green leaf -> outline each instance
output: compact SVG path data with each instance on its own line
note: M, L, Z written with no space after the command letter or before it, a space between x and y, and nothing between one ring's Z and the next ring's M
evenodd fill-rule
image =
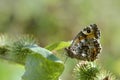
M30 51L31 49L34 53L31 54L27 56L25 66L25 72L22 78L24 80L58 80L59 78L59 77L63 71L64 70L64 66L62 62L49 51L45 49L38 46L33 46L35 47L30 47Z
M60 42L57 42L47 46L45 48L51 51L54 50L59 50L69 46L70 44L70 40L69 42L65 42L64 41Z

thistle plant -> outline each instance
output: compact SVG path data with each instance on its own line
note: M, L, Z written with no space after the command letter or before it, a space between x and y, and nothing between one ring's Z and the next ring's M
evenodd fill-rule
M23 65L25 67L25 71L22 77L22 80L58 80L60 76L64 69L64 65L63 65L62 61L52 54L52 52L48 50L37 45L37 43L35 39L31 36L26 35L26 36L17 37L13 38L9 36L5 35L1 35L0 38L0 58L4 59L8 61Z
M56 50L54 51L62 50L70 45L70 42L63 42L65 41L54 43L45 47L44 48L39 46L37 42L33 36L26 35L17 37L13 37L5 35L1 34L3 35L0 35L0 58L12 62L23 65L25 67L25 71L22 77L22 80L61 80L60 77L64 69L64 64L59 58L55 56L52 52L52 51ZM77 63L73 71L75 73L74 75L76 80L116 80L114 76L110 73L106 71L104 71L100 68L100 64L99 66L96 61L92 62L84 61L79 61L78 65Z
M76 79L77 80L117 80L114 78L116 77L111 74L111 73L104 70L103 71L101 67L100 69L100 67L96 62L92 62L82 61L76 65L74 69L74 71L75 75L74 75Z

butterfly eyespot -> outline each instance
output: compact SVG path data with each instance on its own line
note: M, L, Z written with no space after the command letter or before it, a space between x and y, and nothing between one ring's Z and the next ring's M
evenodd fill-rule
M87 30L87 33L90 33L91 31L92 30Z

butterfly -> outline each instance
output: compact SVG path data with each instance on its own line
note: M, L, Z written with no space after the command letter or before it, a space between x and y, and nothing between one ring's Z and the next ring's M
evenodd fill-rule
M93 61L97 59L98 55L101 51L100 36L100 31L97 26L96 24L92 24L88 26L78 33L72 41L69 47L65 48L65 49L67 52L67 56L72 57L70 58L75 58L79 60L89 61Z

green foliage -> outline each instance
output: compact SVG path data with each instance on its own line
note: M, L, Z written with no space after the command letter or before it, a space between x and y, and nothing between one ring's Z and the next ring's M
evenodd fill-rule
M24 65L25 65L25 72L22 78L24 80L58 80L59 78L59 77L63 71L64 67L63 63L48 50L44 48L42 48L38 46L37 45L34 39L32 38L34 37L27 36L23 36L19 38L11 39L11 40L9 44L7 44L1 45L0 43L0 57L9 61L10 61ZM0 42L5 41L6 41L10 38L4 38L4 41L3 38ZM2 36L4 36L3 34Z
M61 75L62 71L63 71L64 67L61 61L56 57L49 51L43 48L37 46L30 49L32 50L37 53L30 54L27 58L25 66L26 71L24 75L23 76L23 80L58 80L60 75Z
M57 42L47 46L45 48L51 51L54 50L59 50L69 46L70 44L70 42L66 42L62 41L63 42Z
M97 23L101 29L102 35L102 39L101 41L104 48L102 52L101 57L99 59L102 65L107 69L108 69L113 72L120 78L120 74L119 76L120 70L120 48L119 50L120 44L120 36L119 38L120 32L119 14L120 12L120 0L88 0L90 1L82 0L21 0L17 1L11 0L1 0L0 3L2 4L0 10L0 32L11 34L13 34L17 32L18 34L22 32L22 33L26 33L35 35L39 40L40 45L46 46L45 45L55 41L71 39L71 37L78 32L82 27L80 26L84 26L91 23ZM21 64L25 64L25 60L27 55L31 53L27 47L20 50L13 48L16 50L13 50L10 46L14 47L13 44L9 44L9 39L12 43L15 42L10 40L11 37L6 41L0 42L0 58L2 58L11 61L16 62ZM0 69L1 74L0 75L2 76L7 74L3 74L1 70ZM71 74L69 70L67 74L70 74L70 75L67 76L71 76ZM13 54L17 52L15 51L22 51L15 54ZM0 78L0 80L4 80L1 77ZM68 80L70 79L65 79Z
M1 35L0 38L0 58L20 64L23 64L21 65L25 66L25 72L23 76L22 75L22 80L58 80L64 69L64 65L61 60L56 57L51 51L55 50L59 50L69 46L70 44L70 42L59 42L49 45L45 48L43 48L37 45L36 40L31 36L22 36L18 38L9 38L9 36L3 35ZM115 78L109 73L103 73L96 63L94 62L81 61L75 68L74 70L75 72L76 80L115 80Z

